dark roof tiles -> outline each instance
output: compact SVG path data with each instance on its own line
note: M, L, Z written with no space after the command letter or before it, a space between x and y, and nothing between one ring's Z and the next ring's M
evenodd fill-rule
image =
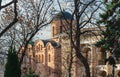
M64 12L60 12L55 15L54 14L53 20L57 20L64 19L69 20L73 20L73 17L69 12L63 11Z
M42 40L44 44L45 47L47 43L50 42L53 47L61 47L60 44L59 44L52 40Z

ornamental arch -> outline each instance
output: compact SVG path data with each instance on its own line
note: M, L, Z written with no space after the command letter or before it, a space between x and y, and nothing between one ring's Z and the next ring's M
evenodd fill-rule
M117 70L115 73L115 77L120 77L120 70Z
M85 58L86 56L86 60L87 58L89 65L91 61L90 62L91 58L92 54L91 55L91 50L92 50L90 45L86 44L82 44L81 47L82 45L82 52L84 56Z
M99 77L106 77L107 76L107 72L105 71L99 71L98 76Z

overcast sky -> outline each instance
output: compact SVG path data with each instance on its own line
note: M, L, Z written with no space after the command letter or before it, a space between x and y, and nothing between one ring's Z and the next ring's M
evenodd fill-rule
M49 25L38 32L33 39L33 40L42 39L50 39L51 37L51 24ZM62 8L65 8L71 4L72 3L67 3L67 4L64 2L62 2L67 0L59 0L61 4ZM58 5L57 0L53 0L55 1L53 5L54 6L56 6L54 8L58 10L59 10L59 6ZM2 5L3 5L10 2L11 1L13 0L2 0Z
M50 25L44 28L38 32L33 40L42 39L51 39L51 23ZM64 2L62 1L64 0L59 0L61 4L62 8L63 9L64 8L65 10L67 6L68 8L71 4L71 2L66 3ZM53 0L55 1L53 5L54 6L56 6L54 8L59 11L60 10L58 5L57 0Z

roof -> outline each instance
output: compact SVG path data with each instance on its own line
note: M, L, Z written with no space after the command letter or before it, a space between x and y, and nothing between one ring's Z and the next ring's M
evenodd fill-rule
M49 41L50 40L42 40L42 41L44 45L45 47L46 45Z
M50 42L53 47L61 47L60 44L59 44L52 40L42 40L45 47L47 43Z
M73 16L68 12L65 11L61 12L60 12L54 15L53 20L57 20L64 19L69 20L73 20Z
M49 40L37 40L37 42L42 41L42 42L44 45L45 46L48 44L46 43L50 43L53 47L60 48L62 46L60 44L52 40L48 39ZM28 43L32 45L35 43L31 41Z
M54 41L50 41L51 45L54 47L58 47L58 48L62 46Z
M34 42L33 41L29 41L28 45L29 44L34 45Z

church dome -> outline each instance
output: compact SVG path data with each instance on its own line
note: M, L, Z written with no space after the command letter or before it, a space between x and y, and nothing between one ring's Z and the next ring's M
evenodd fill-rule
M63 20L64 19L69 20L73 20L73 19L72 15L68 12L62 11L64 12L60 12L55 15L54 14L53 20L61 20L59 19Z

